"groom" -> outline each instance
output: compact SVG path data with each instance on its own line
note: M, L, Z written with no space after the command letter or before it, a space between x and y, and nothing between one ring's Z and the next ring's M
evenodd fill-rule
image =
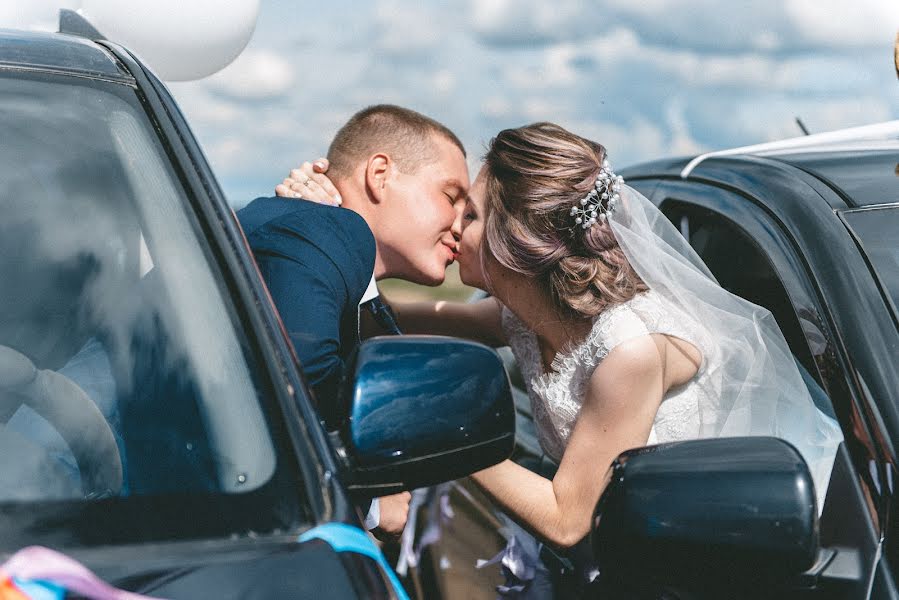
M280 197L258 198L237 213L259 267L316 396L318 407L326 422L333 422L338 386L347 356L359 343L359 303L378 295L374 279L399 278L426 285L442 284L447 266L453 262L460 230L458 219L470 186L463 145L447 127L417 112L392 105L376 105L358 112L338 131L328 151L329 175L341 197L344 209ZM374 502L365 525L377 525L390 533L400 533L405 524L409 494L401 494ZM305 181L310 196L323 190L312 180Z

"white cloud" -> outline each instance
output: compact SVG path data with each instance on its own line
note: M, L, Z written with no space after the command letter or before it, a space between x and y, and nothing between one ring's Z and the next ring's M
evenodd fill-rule
M281 54L265 49L253 48L244 52L229 66L208 78L207 85L209 89L231 96L245 99L258 100L277 97L286 93L293 87L295 80L293 65Z
M525 97L519 106L519 114L525 119L529 121L547 120L547 116L559 111L559 103L551 99L538 96Z
M850 2L843 0L785 0L784 5L785 11L800 37L819 47L841 47L852 46L867 47L887 44L894 39L899 25L899 3L894 0L854 0Z
M375 46L383 50L393 53L412 52L430 48L439 43L447 33L444 22L435 18L435 7L417 3L403 2L399 0L381 0L376 6L374 16L375 24L373 28Z
M564 87L577 83L579 74L572 64L573 59L577 57L577 48L571 44L563 43L546 47L533 63L510 61L505 70L504 82L516 89L535 90Z
M601 7L593 2L587 3L574 0L555 0L551 2L540 0L473 0L470 6L471 27L482 42L504 46L528 45L569 40L595 33L603 23Z
M455 74L452 71L445 69L435 72L431 78L432 84L432 88L436 91L442 94L448 94L454 91L457 83Z
M649 160L670 154L666 136L661 127L642 117L636 117L631 123L622 123L588 119L561 119L560 124L571 131L606 146L610 160L616 169L634 163Z
M80 7L82 0L8 0L0 3L0 27L5 28L46 31L57 31L59 22L58 13L60 8L76 9Z
M246 140L242 140L234 137L227 137L217 141L207 148L210 158L220 169L231 170L243 159L247 152L252 150L246 147Z
M797 135L794 116L800 115L814 132L899 117L899 99L890 54L896 26L884 45L866 39L865 26L874 15L882 30L892 7L881 14L871 0L864 0L855 26L847 21L845 37L831 42L827 13L834 0L800 6L800 0L747 2L738 0L725 7L717 0L621 0L541 2L534 0L489 0L473 3L468 13L436 2L404 3L382 0L348 12L325 6L300 15L288 0L275 0L263 6L259 27L248 49L289 63L291 75L275 75L276 85L250 79L258 75L249 66L242 76L225 72L213 79L172 87L235 204L242 204L254 193L267 193L298 161L323 154L335 130L357 109L376 102L395 102L434 116L454 129L468 149L474 167L486 141L500 129L538 120L552 120L609 146L616 167L669 155L689 154Z
M482 101L480 109L482 115L486 117L495 119L507 117L511 113L512 107L510 101L504 96L495 95L487 97Z
M607 0L603 3L607 16L612 20L619 20L631 27L645 40L667 46L687 48L706 52L815 50L833 48L869 48L892 40L899 25L899 3L892 0L736 0L725 5L716 0L643 0L637 3L630 0Z
M605 35L582 43L573 57L592 58L605 70L618 71L627 77L629 68L634 80L639 82L640 67L646 67L665 74L685 86L752 88L787 90L825 89L852 92L872 83L870 70L860 67L858 56L845 57L834 51L825 53L773 54L746 51L718 54L699 52L683 48L672 48L645 43L630 29L618 28Z
M815 133L885 121L896 117L885 100L870 97L864 98L831 99L818 97L813 99L794 100L785 98L763 96L752 101L744 101L733 105L733 117L736 122L742 123L748 137L754 141L761 142L777 140L798 135L799 131L793 120L797 116L801 117L806 126Z
M679 97L668 102L666 109L666 121L670 134L670 138L667 145L666 154L681 155L699 154L706 149L692 137L689 124L686 117L683 99Z
M240 105L231 98L224 98L210 92L208 86L192 82L190 83L168 83L169 89L176 95L179 105L192 124L212 128L229 126L236 122L245 114Z
M716 0L693 0L686 2L675 0L645 0L637 3L626 0L607 0L606 5L611 15L637 32L642 39L671 48L688 48L701 51L722 52L749 50L774 50L786 46L790 36L789 28L781 17L780 0L735 0L725 6Z

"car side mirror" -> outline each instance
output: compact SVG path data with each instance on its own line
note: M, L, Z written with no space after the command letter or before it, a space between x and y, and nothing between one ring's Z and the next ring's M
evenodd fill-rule
M714 576L731 580L742 575L755 579L801 573L813 565L818 549L818 524L815 492L810 472L798 451L785 441L770 437L704 439L666 444L624 452L614 461L611 481L598 504L592 543L602 573L626 574L673 583L678 579L712 582Z
M361 345L351 365L351 377L345 390L349 395L348 417L340 431L351 473L348 488L383 495L455 479L495 464L510 456L514 447L515 412L508 378L497 352L483 345L454 338L435 336L388 336L369 339Z

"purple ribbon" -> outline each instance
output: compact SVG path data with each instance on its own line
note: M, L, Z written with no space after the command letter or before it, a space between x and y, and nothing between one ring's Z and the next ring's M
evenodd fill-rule
M449 494L454 488L469 497L468 492L454 482L450 482L427 488L421 488L413 491L409 509L409 514L406 525L401 538L401 548L396 570L401 576L405 576L409 568L416 568L420 563L421 555L424 548L437 542L441 539L443 530L452 527L451 522L455 515L450 503ZM416 545L415 540L418 515L422 507L427 507L428 523ZM447 568L447 561L443 559L440 562L441 568Z
M83 565L68 556L41 546L30 546L19 551L0 567L0 571L17 580L33 582L50 582L91 600L159 600L146 596L140 595L115 588L103 581Z
M499 563L506 581L495 589L501 598L515 598L521 600L534 600L554 597L548 571L539 557L540 545L533 537L503 514L496 514L504 523L502 530L507 539L506 547L489 560L479 559L475 566L479 569ZM474 504L474 499L468 491L456 482L451 482L432 487L419 489L412 492L407 523L402 535L400 554L395 572L405 577L409 569L419 566L423 549L440 541L445 530L451 530L455 512L450 501L450 493L456 491ZM428 523L416 545L415 538L418 516L422 509L427 510ZM449 567L448 561L443 556L439 563L442 570Z

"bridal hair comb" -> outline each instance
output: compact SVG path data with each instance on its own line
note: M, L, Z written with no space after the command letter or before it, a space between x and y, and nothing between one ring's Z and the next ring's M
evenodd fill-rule
M605 222L609 215L615 208L620 200L619 193L620 187L623 183L623 177L614 175L609 162L606 158L603 162L599 173L594 183L594 188L570 210L570 215L575 217L575 224L586 230L598 221Z

